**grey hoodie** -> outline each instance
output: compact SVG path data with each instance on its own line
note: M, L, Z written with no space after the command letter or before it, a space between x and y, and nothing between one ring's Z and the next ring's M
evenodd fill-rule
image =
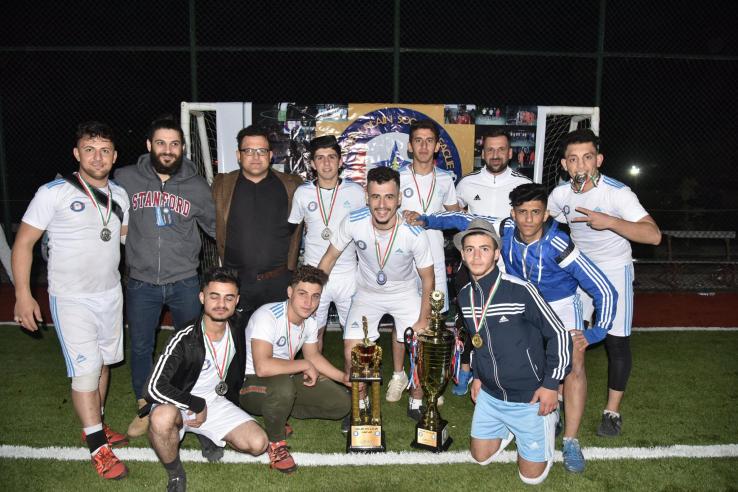
M129 276L134 279L158 285L175 282L196 275L199 262L198 258L201 247L201 242L196 223L212 238L215 234L215 211L210 189L205 179L196 173L196 165L185 157L179 171L163 183L153 169L149 153L139 157L137 164L124 167L115 172L114 180L127 191L130 201L128 232L125 246L126 262L130 269Z

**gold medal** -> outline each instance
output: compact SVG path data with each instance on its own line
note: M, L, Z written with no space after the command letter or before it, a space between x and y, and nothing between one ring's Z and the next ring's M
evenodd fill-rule
M474 347L478 349L482 347L483 343L482 337L477 333L473 335L472 339L472 343Z

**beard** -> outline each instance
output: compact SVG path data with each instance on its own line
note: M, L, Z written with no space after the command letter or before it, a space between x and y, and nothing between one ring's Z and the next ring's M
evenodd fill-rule
M491 159L485 163L487 170L492 173L499 173L505 170L508 166L509 160L505 158L499 160Z
M183 155L181 154L176 158L170 164L166 165L161 161L160 157L165 156L174 156L171 154L156 154L153 150L150 153L150 159L153 167L156 173L161 174L169 175L173 175L177 173L181 167L183 162Z

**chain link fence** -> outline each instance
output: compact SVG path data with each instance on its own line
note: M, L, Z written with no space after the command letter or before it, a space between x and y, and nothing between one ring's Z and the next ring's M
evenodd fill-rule
M145 149L145 132L149 122L161 114L178 114L181 101L327 102L486 103L494 105L533 105L600 106L603 172L631 186L664 230L735 231L738 224L738 182L736 145L738 102L734 95L738 72L738 38L730 1L649 3L631 1L553 0L548 2L470 1L461 3L394 0L349 3L338 1L257 4L232 0L188 0L129 4L76 2L62 5L30 1L7 8L0 18L0 135L3 222L7 231L17 224L38 186L77 167L71 152L74 128L83 119L108 121L117 131L118 165L132 164ZM633 248L640 262L638 278L677 262L716 261L719 267L733 267L722 240L693 238L671 240L671 246ZM695 281L663 284L668 288L734 288L709 271ZM656 280L645 288L661 288Z

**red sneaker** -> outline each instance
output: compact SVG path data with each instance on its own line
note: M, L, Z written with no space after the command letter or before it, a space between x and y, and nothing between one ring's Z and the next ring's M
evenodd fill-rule
M275 469L283 473L290 473L296 470L297 466L289 452L286 441L269 442L268 452L270 460L270 468Z
M106 445L101 447L91 459L99 476L104 479L111 479L116 480L121 479L127 476L128 471L126 467L115 455L109 445Z
M117 432L111 429L107 424L103 424L103 429L105 433L108 443L112 447L121 447L127 445L129 442L127 438L124 434ZM82 444L86 444L86 435L84 430L81 435Z

